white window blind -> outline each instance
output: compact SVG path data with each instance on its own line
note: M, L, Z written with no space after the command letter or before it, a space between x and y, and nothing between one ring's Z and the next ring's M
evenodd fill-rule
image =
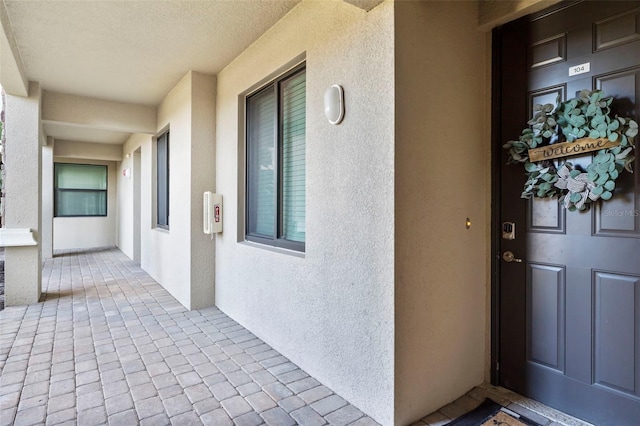
M247 239L277 246L303 251L305 242L306 212L306 151L305 142L306 120L306 76L304 68L299 68L270 84L255 94L247 98L246 108L247 130Z
M275 155L276 151L275 142L275 96L272 90L265 90L250 98L248 102L249 157L248 178L249 183L248 187L250 192L248 198L249 220L248 233L273 238L275 234L275 220L276 194Z
M283 237L288 240L301 242L305 242L305 218L306 182L305 178L306 170L306 151L305 140L306 118L306 106L305 73L294 76L281 84L282 112L282 179Z
M107 216L107 166L101 165L90 165L78 164L56 163L54 168L55 208L55 217L90 216Z
M166 229L169 227L169 131L157 138L157 170L157 226Z

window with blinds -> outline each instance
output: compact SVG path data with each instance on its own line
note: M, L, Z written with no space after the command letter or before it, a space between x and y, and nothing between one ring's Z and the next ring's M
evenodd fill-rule
M161 228L168 229L169 227L169 132L167 132L158 137L156 144L157 176L156 186L157 190L156 198L157 202L157 226Z
M306 124L306 75L304 67L298 67L246 99L246 129L247 141L246 236L248 240L300 251L304 251L305 244L306 166L305 134Z
M54 163L54 217L107 216L107 166L101 165L71 164L65 163Z

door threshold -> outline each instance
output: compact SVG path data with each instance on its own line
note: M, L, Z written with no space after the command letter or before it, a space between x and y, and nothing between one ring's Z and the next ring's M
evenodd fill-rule
M423 418L412 425L419 426L442 426L454 419L476 408L485 398L489 398L507 408L544 426L593 426L593 425L536 401L518 394L505 388L485 383L474 388L458 399Z

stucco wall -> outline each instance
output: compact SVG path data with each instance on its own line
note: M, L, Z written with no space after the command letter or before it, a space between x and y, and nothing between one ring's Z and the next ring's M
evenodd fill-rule
M81 159L54 156L54 162L88 164L107 165L108 169L107 196L107 217L53 217L53 249L77 249L112 246L116 245L117 188L116 169L117 164L112 161L102 161L90 159Z
M215 189L215 77L189 71L166 96L158 108L157 135L170 130L169 167L169 230L157 228L155 213L156 206L154 137L143 134L133 134L122 147L122 161L119 165L119 178L120 198L123 203L119 212L118 246L131 258L135 259L136 233L140 234L141 267L190 310L214 305L214 241L202 233L202 191ZM140 149L140 231L134 222L135 206L135 188L134 151ZM131 168L131 179L122 176L122 170Z
M476 30L476 4L472 2L431 1L427 2L397 1L395 5L395 88L395 136L395 368L396 424L407 424L450 402L484 380L486 322L489 318L486 305L488 244L488 219L490 152L488 133L490 122L487 101L486 35ZM464 226L468 216L473 224L469 230Z
M224 232L216 241L216 305L312 375L380 422L391 425L393 418L393 155L394 110L393 69L393 2L384 2L368 13L344 2L303 1L218 75L217 120L217 189L224 197ZM244 161L239 152L239 95L305 52L307 77L306 180L306 253L302 256L271 250L238 239L239 180L238 163ZM324 115L323 92L333 84L341 84L345 89L346 117L340 126L330 125Z
M159 135L166 130L170 130L169 167L169 230L156 227L155 207L156 203L154 142L142 153L143 163L148 165L150 173L149 190L150 202L142 205L150 211L143 222L143 238L146 243L143 248L141 263L145 270L185 306L190 307L190 289L188 284L190 279L190 194L191 114L191 77L188 73L167 95L158 108L157 130Z
M117 245L131 260L137 260L135 251L137 243L146 248L150 246L151 214L152 166L151 162L152 136L145 134L134 134L122 145L122 160L118 165L118 228ZM135 158L136 154L145 159L138 164L139 171L135 170L136 163ZM131 178L124 177L123 172L127 168L131 168ZM136 178L140 180L139 184L140 192L136 192ZM139 228L135 222L134 215L139 214ZM136 244L135 238L139 238Z
M14 228L29 228L39 245L33 246L5 247L5 306L32 304L37 303L41 295L41 239L40 234L42 227L42 179L41 175L42 154L41 143L42 137L40 121L41 117L41 89L38 83L30 82L28 97L6 95L6 140L11 142L5 145L4 159L10 160L5 163L5 209L4 226L9 229Z
M116 144L88 143L84 142L57 140L56 139L54 147L54 155L60 157L83 159L97 159L107 161L120 161L122 158L122 149L120 145Z
M134 187L133 162L133 156L130 152L127 159L127 153L123 153L122 157L122 161L118 163L117 182L117 245L120 250L132 260L134 256L134 202ZM130 177L124 176L126 169L130 170ZM127 145L125 143L121 150Z
M54 173L53 162L53 145L42 146L42 226L41 231L42 253L42 259L53 258L53 218L54 212L53 207L54 188L53 177Z
M216 78L212 76L198 73L191 73L192 92L191 99L192 105L191 126L191 148L192 152L190 173L191 237L190 241L191 263L191 309L203 308L214 304L215 254L215 244L210 235L203 234L203 192L208 191L215 191L216 160L215 155L215 128Z

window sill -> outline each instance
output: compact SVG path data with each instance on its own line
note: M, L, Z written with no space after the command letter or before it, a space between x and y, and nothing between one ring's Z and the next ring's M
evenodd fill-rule
M264 250L276 253L287 255L304 259L306 257L306 253L304 252L277 247L272 246L255 242L245 240L239 242L239 244L246 246Z

